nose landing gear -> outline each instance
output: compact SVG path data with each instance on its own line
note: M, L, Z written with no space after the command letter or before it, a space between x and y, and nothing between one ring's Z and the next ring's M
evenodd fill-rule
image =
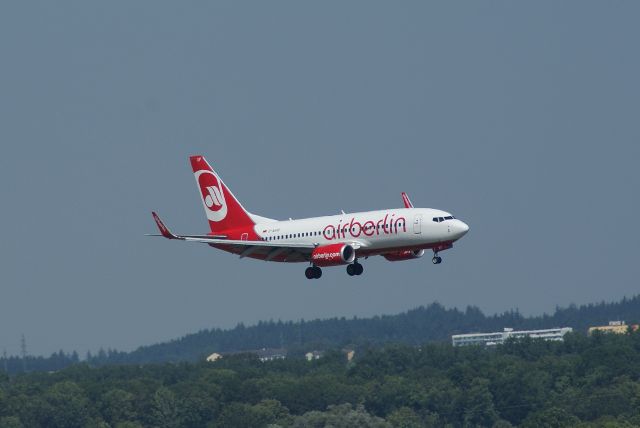
M356 261L356 262L347 266L346 270L349 276L360 275L363 273L363 266Z
M442 262L442 258L438 256L438 253L436 252L434 252L434 257L432 259L432 263L435 264L440 264Z
M319 267L315 266L309 266L305 271L305 275L307 279L319 279L322 275L322 271Z

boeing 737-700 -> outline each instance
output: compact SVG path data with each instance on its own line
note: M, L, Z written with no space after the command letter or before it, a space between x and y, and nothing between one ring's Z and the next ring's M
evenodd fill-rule
M190 160L211 232L204 235L175 235L167 228L156 213L151 212L160 232L160 236L171 239L204 243L216 248L245 257L277 262L304 262L309 264L305 271L307 279L320 278L322 274L322 267L345 265L349 276L362 274L363 268L359 261L378 254L390 261L403 261L422 257L427 249L433 251L432 263L439 264L443 261L438 252L452 248L454 242L463 237L470 230L466 224L446 211L427 208L414 208L408 196L402 192L404 208L373 211L281 221L250 214L239 202L208 163L203 156L191 156Z

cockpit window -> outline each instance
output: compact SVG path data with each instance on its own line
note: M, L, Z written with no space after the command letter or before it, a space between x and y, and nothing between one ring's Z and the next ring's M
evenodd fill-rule
M445 217L435 217L431 220L434 222L442 222L448 220L452 220L456 218L453 216L447 216Z

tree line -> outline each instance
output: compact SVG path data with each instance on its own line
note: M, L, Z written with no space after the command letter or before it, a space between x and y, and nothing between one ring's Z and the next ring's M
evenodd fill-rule
M580 333L568 334L563 343L528 339L511 341L493 348L453 347L448 343L428 343L417 347L400 344L369 348L349 362L340 350L328 351L323 358L309 362L300 357L261 363L254 354L235 354L214 362L136 365L108 365L94 368L83 362L54 373L28 373L10 377L0 374L0 427L268 427L485 427L627 427L640 426L640 332L620 335L598 333L590 337Z
M286 348L289 356L300 356L311 350L321 350L348 346L358 350L390 343L402 343L414 346L423 343L437 341L449 341L452 334L476 332L501 331L505 326L517 329L536 329L568 326L585 333L589 326L606 324L610 320L622 319L630 323L640 321L640 295L612 303L600 303L556 309L552 315L524 317L516 310L488 316L475 306L469 306L465 310L447 309L437 302L395 315L385 315L368 318L336 318L308 321L264 321L252 326L239 325L232 329L207 329L164 343L141 347L131 352L123 352L113 349L101 350L94 354L88 352L84 361L94 366L109 364L142 364L172 362L196 362L215 352L224 353L248 351L266 348ZM66 354L62 351L47 357L28 357L25 365L20 357L0 358L0 371L6 364L9 374L21 373L26 366L27 371L54 371L78 362L77 352Z
M128 363L143 364L151 362L162 362L199 361L214 352L222 353L254 350L264 348L286 348L292 356L299 355L314 349L324 349L348 346L356 347L377 346L389 343L401 343L412 345L435 341L450 341L451 335L462 333L501 331L505 326L517 329L536 329L560 327L571 327L578 331L586 332L589 326L606 324L610 320L622 319L632 323L640 320L640 295L612 303L600 303L556 309L552 315L525 317L516 310L490 316L485 315L478 307L470 306L463 310L446 308L437 302L395 315L385 315L368 318L335 318L309 321L301 320L296 322L266 321L250 327L240 324L231 330L207 329L164 343L141 347L129 353L113 351L90 359L91 364Z

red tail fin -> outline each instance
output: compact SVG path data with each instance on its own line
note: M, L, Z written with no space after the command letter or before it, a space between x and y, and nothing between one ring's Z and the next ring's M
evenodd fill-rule
M190 161L201 196L207 218L210 226L211 232L216 233L226 230L251 226L255 224L247 212L238 201L214 171L203 156L191 156Z

